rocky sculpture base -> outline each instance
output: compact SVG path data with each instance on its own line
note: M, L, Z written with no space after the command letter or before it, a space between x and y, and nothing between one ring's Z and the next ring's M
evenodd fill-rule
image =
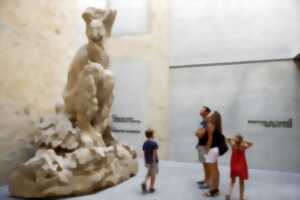
M137 173L137 163L133 158L127 146L120 144L109 147L81 148L71 153L67 153L64 157L56 155L53 150L41 149L37 152L36 156L20 167L12 175L10 181L9 189L12 196L30 198L42 198L47 197L70 196L87 194L107 188L118 184L128 179ZM64 165L66 163L69 165L67 169Z
M86 194L101 190L118 184L137 174L138 168L136 157L136 152L130 146L117 142L109 147L94 146L88 147L82 146L80 135L81 135L80 129L72 127L72 124L64 114L58 114L47 118L39 123L37 132L34 137L35 144L40 144L35 156L22 165L11 175L10 180L9 188L11 196L27 198L38 198L53 197L70 196Z

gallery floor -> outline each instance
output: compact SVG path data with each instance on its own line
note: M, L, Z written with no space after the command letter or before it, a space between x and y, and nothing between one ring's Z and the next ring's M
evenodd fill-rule
M144 177L144 169L142 161L140 164L140 170L138 175L130 180L115 187L101 192L89 195L70 198L66 198L69 200L117 200L121 199L126 200L170 200L203 200L207 199L202 195L203 191L197 188L196 182L199 178L199 164L191 163L181 163L169 161L160 161L160 172L157 184L157 193L144 195L140 192L140 184ZM261 170L250 170L250 179L246 186L246 198L249 200L296 200L300 199L300 174L292 173L276 172ZM221 196L212 199L225 200L225 191L227 191L228 185L228 178L229 171L228 167L221 167ZM8 191L6 186L0 187L0 200L15 200L16 198L8 197ZM236 189L232 199L234 200L238 200L238 192Z

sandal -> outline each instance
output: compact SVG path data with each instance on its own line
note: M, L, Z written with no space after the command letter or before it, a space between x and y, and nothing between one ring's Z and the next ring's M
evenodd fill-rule
M156 190L154 188L150 188L149 191L149 193L154 193Z
M214 197L219 195L219 189L212 189L214 190L210 190L206 193L205 194L206 197Z

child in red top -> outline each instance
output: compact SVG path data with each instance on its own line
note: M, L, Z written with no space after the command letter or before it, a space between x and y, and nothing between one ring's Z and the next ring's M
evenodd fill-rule
M247 141L246 142L240 134L239 134L232 138L227 138L232 150L231 161L230 175L231 179L229 192L226 196L226 200L230 200L231 195L233 190L236 178L237 177L239 177L240 189L240 200L244 200L244 181L248 179L248 168L245 154L245 150L251 147L254 143Z

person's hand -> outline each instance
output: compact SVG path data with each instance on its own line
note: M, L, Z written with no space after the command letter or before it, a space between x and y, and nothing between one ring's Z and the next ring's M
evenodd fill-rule
M234 140L235 139L231 138L227 137L226 140L228 143L232 143Z

